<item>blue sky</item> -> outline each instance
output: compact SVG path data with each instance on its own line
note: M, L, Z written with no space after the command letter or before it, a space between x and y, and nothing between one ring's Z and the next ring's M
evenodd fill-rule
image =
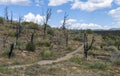
M52 14L50 19L48 23L53 27L60 27L63 19L64 14L66 11L68 15L67 22L66 26L69 28L74 29L103 29L116 28L120 28L120 0L0 0L0 16L4 17L4 10L6 6L8 7L9 15L10 17L10 11L12 11L13 12L14 20L18 19L19 16L21 16L23 20L23 21L34 22L40 24L44 23L43 22L43 18L45 14L47 8L51 8L52 10Z

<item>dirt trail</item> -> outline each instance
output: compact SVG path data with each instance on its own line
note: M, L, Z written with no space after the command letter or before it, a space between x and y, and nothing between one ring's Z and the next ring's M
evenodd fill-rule
M43 65L51 64L64 61L69 59L74 56L74 54L81 50L83 47L83 45L79 47L79 48L72 52L67 54L64 56L60 58L58 58L55 60L43 60L36 62L32 64L18 65L9 66L8 68L22 68L36 64Z

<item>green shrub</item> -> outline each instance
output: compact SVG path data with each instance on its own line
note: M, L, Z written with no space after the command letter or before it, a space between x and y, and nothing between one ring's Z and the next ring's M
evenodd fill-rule
M47 30L47 34L54 36L54 32L51 28Z
M96 53L95 50L90 50L88 53L88 55L92 55Z
M54 53L48 50L45 50L40 53L42 58L43 59L47 60L52 59L54 59L52 58L56 55L52 54Z
M70 46L69 45L66 49L66 50L71 51L74 49Z
M73 57L69 60L76 63L80 63L81 61L82 60L78 57L77 56Z
M50 42L49 42L45 40L46 41L41 41L37 44L40 46L44 46L49 47L50 46Z
M89 69L95 69L102 70L106 70L107 69L107 65L101 62L93 62L95 63L91 63L89 66Z
M30 42L28 44L27 42L26 49L26 50L34 52L36 48L35 44L34 44Z
M14 37L16 34L16 32L12 31L11 30L8 34L9 36Z
M74 35L73 40L77 41L81 41L80 37L79 36L75 36Z
M114 46L110 46L108 47L104 47L104 50L109 51L117 51L117 48Z
M120 66L120 60L115 60L117 61L114 61L113 60L112 65L116 66Z
M91 34L94 32L90 29L88 29L87 28L86 33Z
M0 18L0 24L3 24L4 22L4 20L1 16Z

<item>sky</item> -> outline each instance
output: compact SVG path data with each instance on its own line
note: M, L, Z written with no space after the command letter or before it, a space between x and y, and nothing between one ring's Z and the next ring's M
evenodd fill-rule
M48 23L51 27L59 27L63 24L62 23L64 17L65 11L68 15L66 22L66 27L70 29L105 29L116 28L120 28L120 0L0 0L0 16L3 17L4 17L4 13L5 7L8 7L8 12L9 18L11 14L11 10L13 13L13 18L14 20L18 20L19 16L22 17L22 21L32 22L40 24L43 24L45 15L48 8L50 8L52 9L52 13Z

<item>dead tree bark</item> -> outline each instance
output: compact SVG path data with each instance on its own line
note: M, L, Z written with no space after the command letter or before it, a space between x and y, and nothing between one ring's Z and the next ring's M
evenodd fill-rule
M8 54L8 58L12 58L10 57L12 56L14 47L14 43L13 42L10 46L10 52Z
M62 30L65 37L66 44L66 48L68 45L68 31L66 29L65 24L66 26L66 22L68 15L66 13L65 11L64 18L62 25Z
M11 25L13 22L13 12L11 10Z
M66 38L66 48L68 45L68 32L67 31L65 36Z
M44 27L43 31L44 29L44 34L43 38L46 38L46 34L48 22L49 18L50 20L51 14L51 9L47 9L46 14L45 20L44 23Z
M88 40L87 35L88 34L84 33L84 58L87 59L88 53L88 52L92 47L93 44L95 40L94 41L94 37L93 35L92 40L89 46L88 44Z
M16 44L17 46L17 42L20 36L21 32L21 18L19 17L18 27L17 25L16 28Z
M31 36L31 42L32 44L34 40L35 28L34 31Z

